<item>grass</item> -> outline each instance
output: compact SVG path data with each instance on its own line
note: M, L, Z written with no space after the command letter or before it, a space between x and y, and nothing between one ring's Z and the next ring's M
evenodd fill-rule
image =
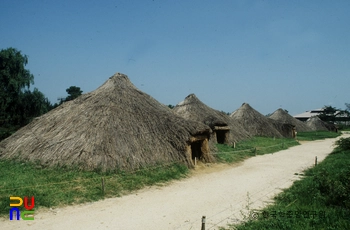
M282 138L258 137L252 137L254 138L237 143L235 147L222 144L217 144L218 152L220 152L216 155L218 160L222 162L232 163L236 163L241 161L252 156L273 153L300 144L296 140L292 139Z
M246 222L238 226L231 226L227 229L247 230L272 229L292 229L298 230L325 229L329 230L338 229L350 229L350 139L343 139L337 142L338 146L332 154L315 167L305 171L304 178L296 182L282 193L275 197L274 204L256 213L257 220L252 218Z
M301 141L305 141L320 140L327 138L333 138L337 137L341 135L341 133L332 132L328 131L313 131L309 132L298 132L297 135L297 139Z
M72 204L99 200L108 197L120 196L126 193L148 186L163 183L174 179L178 179L186 176L188 172L188 168L184 165L180 164L173 164L169 166L161 166L137 171L133 173L121 172L109 172L105 173L99 172L89 172L71 169L57 168L43 168L30 163L21 163L1 160L0 165L0 216L8 216L10 208L10 196L28 197L35 196L35 210L39 207L52 207ZM103 195L102 188L102 177L105 181L105 190Z
M179 164L174 164L167 166L162 166L140 170L132 173L122 172L88 172L70 168L41 168L38 164L1 160L0 163L0 216L8 216L10 208L10 196L28 197L35 196L35 209L42 207L52 207L68 205L99 200L105 198L119 196L123 195L144 187L162 183L172 180L185 177L189 171L185 165ZM284 139L261 137L255 137L251 139L237 143L235 148L225 145L218 145L219 153L217 157L219 161L232 163L241 161L251 156L275 152L299 144L293 139ZM101 181L103 177L105 181L105 186L104 193L102 190Z
M350 126L348 125L339 124L338 126L340 131L350 131Z

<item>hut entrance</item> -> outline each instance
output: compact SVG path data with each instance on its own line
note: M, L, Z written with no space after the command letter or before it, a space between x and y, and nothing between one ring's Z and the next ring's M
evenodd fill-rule
M217 130L216 133L217 138L217 142L220 144L225 144L227 142L226 137L228 133L228 131L226 130Z
M295 126L292 128L292 137L295 138L296 138L296 134L297 134Z
M211 158L209 154L210 153L209 144L209 133L206 135L198 135L191 137L189 141L187 146L188 156L192 161L194 165L196 164L196 160L199 161L207 162L211 162Z
M202 158L203 154L202 149L203 140L197 140L199 141L195 141L191 143L192 160L194 160L196 157L198 160Z
M215 126L214 129L216 136L217 143L222 144L226 144L228 143L229 129L230 131L229 127L225 126Z

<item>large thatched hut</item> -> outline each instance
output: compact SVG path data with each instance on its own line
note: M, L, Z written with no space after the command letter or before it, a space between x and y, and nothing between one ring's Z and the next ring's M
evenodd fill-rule
M290 124L286 124L278 122L267 117L263 115L254 109L247 103L243 103L241 107L235 111L230 115L231 119L232 119L240 123L249 134L253 136L281 137L293 137L294 129L293 131L294 126Z
M198 121L204 124L209 126L212 130L212 134L211 139L214 143L231 144L238 141L249 138L249 135L239 123L232 120L224 113L209 107L197 98L195 94L190 94L181 102L176 105L173 109L175 113L187 119Z
M188 166L192 166L194 157L200 158L206 161L211 161L212 157L209 152L208 140L210 136L210 128L202 123L187 120L173 113L170 109L163 105L147 94L137 89L130 81L126 75L118 73L107 80L104 84L94 91L83 95L72 101L66 102L53 110L39 117L0 143L0 158L9 158L30 161L50 166L55 165L76 166L88 170L99 168L103 170L115 169L132 170L161 163L178 162L185 162Z
M280 108L279 108L268 117L281 123L282 123L294 125L297 132L303 132L312 131L311 128L306 125L307 124L295 118L289 114L284 110Z

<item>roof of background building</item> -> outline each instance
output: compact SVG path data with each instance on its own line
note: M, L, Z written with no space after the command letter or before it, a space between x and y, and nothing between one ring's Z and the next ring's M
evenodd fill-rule
M322 108L318 109L316 109L304 112L304 113L299 114L292 116L295 118L310 118L310 117L319 115L324 109Z

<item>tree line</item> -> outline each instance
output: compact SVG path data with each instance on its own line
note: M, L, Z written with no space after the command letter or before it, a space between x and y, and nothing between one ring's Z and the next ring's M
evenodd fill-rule
M72 100L82 94L82 92L79 87L72 86L65 90L69 95L64 98L60 98L58 102L53 105L44 94L36 88L30 91L30 87L34 82L34 75L25 67L28 63L28 56L21 53L22 52L12 47L0 50L0 140L1 140L9 136L21 127L29 123L32 119L49 111L66 101Z

